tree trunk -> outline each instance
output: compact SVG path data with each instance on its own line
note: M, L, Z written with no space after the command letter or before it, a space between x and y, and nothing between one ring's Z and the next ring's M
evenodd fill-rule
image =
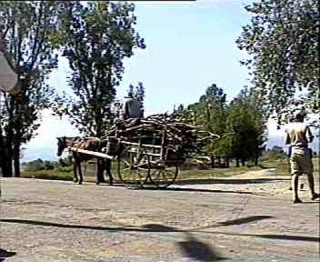
M2 173L3 177L11 177L13 176L12 163L12 146L11 148L12 142L12 137L9 133L6 137L3 137L1 134L1 142L2 144L0 153L1 155L1 165Z
M211 168L215 168L215 159L214 155L211 155Z
M243 159L241 159L241 162L242 166L245 166L245 160Z
M221 168L221 157L219 157L221 156L217 157L218 163L218 167Z
M8 149L6 144L1 150L1 155L2 153L1 160L1 164L2 176L5 177L12 177L13 170L12 169L12 158L8 153L9 150Z
M239 158L236 158L236 167L239 167L240 165L240 163Z
M13 122L12 122L14 118L12 109L13 107L13 102L11 99L10 103L9 118L9 122L2 134L2 143L3 147L1 151L2 151L2 168L3 176L6 177L12 177L13 175L12 161L13 159L13 148L12 148L14 137L13 126Z
M225 157L226 168L229 168L230 166L229 157Z
M13 157L14 165L14 176L16 177L20 177L21 173L20 172L20 142L18 141L14 143Z
M2 171L4 160L4 143L3 138L1 124L0 127L0 175L3 176L3 169Z

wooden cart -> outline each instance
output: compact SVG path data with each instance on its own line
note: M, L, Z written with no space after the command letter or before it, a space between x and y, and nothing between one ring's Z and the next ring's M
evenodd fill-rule
M174 148L167 143L166 142L166 130L162 130L161 134L145 135L131 138L130 141L121 139L119 141L119 151L117 159L117 170L119 178L126 186L130 187L153 188L165 188L174 183L179 173L179 166L183 161L183 156L180 154L178 149ZM156 143L160 141L161 143Z
M113 160L113 165L116 164L116 168L119 179L125 186L132 188L165 188L174 183L179 173L179 166L185 161L185 152L189 150L183 142L193 135L190 133L184 138L178 137L173 131L180 133L183 125L191 130L193 127L178 122L170 123L166 121L159 122L148 119L146 120L141 120L140 124L127 127L123 130L115 129L110 132L106 139L106 147L100 152L94 152L75 148L71 148L71 150L82 153L96 156L102 158Z

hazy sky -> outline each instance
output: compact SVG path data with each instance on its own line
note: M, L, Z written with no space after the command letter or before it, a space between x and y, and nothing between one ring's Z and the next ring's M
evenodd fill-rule
M250 18L243 7L253 1L245 0L201 0L203 1L189 2L136 2L137 29L141 36L145 38L147 48L143 50L137 50L134 56L125 62L126 69L121 85L118 89L118 97L122 99L129 85L142 81L146 90L145 109L147 114L161 112L170 111L181 103L185 105L196 102L210 84L215 83L224 89L230 101L237 94L244 85L249 84L247 70L238 63L245 55L237 48L235 41L241 33L242 26L249 22ZM46 111L43 115L43 123L38 131L39 135L26 146L29 150L39 148L51 148L55 152L55 137L64 135L73 136L78 134L70 125L66 119L61 120L50 116L50 112ZM68 72L68 62L61 58L59 69L52 74L48 83L60 91L68 89L66 79ZM274 125L270 125L269 130L272 135L278 135L283 133L275 130Z

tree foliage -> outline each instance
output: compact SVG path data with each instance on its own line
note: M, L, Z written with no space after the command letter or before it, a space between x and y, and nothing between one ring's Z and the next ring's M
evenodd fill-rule
M230 104L227 114L226 121L226 133L233 134L224 138L224 144L230 156L241 160L243 164L246 160L254 160L257 162L262 146L266 140L265 123L262 112L256 103L255 97L253 91L245 88L240 93Z
M241 35L237 41L238 47L244 50L249 54L250 58L241 62L249 68L253 85L263 101L266 109L269 114L276 112L280 123L286 115L285 109L295 100L298 94L303 94L302 99L307 108L312 112L319 112L320 106L319 101L320 97L319 84L319 31L320 21L318 0L259 0L244 8L252 15L251 21L248 25L244 26Z
M62 21L63 27L61 38L63 45L63 55L68 59L72 74L69 80L69 84L75 96L71 99L65 97L57 100L59 107L55 110L61 114L66 113L70 118L72 123L83 133L90 136L102 136L110 125L113 117L111 108L111 104L115 97L116 93L116 88L120 83L124 71L123 60L132 56L135 48L145 48L144 39L135 31L136 18L134 14L135 5L126 2L112 3L108 1L104 2L89 2L85 5L79 1L65 2L65 10Z
M266 119L259 97L255 91L246 87L242 90L237 97L228 104L226 95L221 87L220 89L216 84L212 84L206 91L204 95L200 97L199 101L190 105L186 108L181 104L174 113L182 116L189 123L203 127L207 131L220 135L220 138L212 144L204 144L198 151L210 156L225 156L235 158L244 162L249 160L253 160L257 163L263 145L266 139L265 125Z
M216 84L212 84L212 85L208 87L204 95L200 97L199 104L199 117L201 120L201 124L204 126L205 130L219 135L223 137L225 130L225 121L227 105L226 100L226 95L221 87L220 89ZM205 152L210 155L215 154L224 154L222 144L221 146L222 139L213 144L209 144L205 146Z
M0 95L0 120L2 143L1 147L3 155L2 168L5 175L12 176L11 162L13 157L15 161L15 171L16 175L20 175L19 164L20 148L22 144L28 142L35 134L35 132L39 126L38 120L42 109L48 106L48 102L53 90L49 86L45 84L45 80L50 72L57 67L58 60L55 52L56 46L53 38L57 31L59 10L57 2L47 2L43 1L39 2L4 1L0 3L0 11L1 39L4 43L6 56L19 77L20 93L13 95L2 93Z
M222 89L215 84L213 84L207 88L205 94L200 97L198 102L190 105L186 108L181 104L175 112L175 113L179 114L185 118L188 123L200 126L206 131L220 135L224 135L225 125L225 120L227 104L226 103L226 95ZM202 151L208 155L217 154L221 148L220 149L219 143L205 145Z

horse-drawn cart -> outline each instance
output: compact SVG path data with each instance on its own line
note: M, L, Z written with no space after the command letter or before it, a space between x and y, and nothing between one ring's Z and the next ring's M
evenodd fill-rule
M120 122L110 129L105 140L105 146L100 153L76 148L71 148L71 150L76 152L93 155L98 157L113 160L113 164L116 164L116 168L119 179L126 187L149 188L165 188L174 183L179 173L179 167L184 161L188 153L192 151L196 147L195 143L211 140L218 137L218 136L199 130L199 128L179 122L165 115L151 116L145 119L131 119ZM207 136L199 140L199 133L206 133Z

